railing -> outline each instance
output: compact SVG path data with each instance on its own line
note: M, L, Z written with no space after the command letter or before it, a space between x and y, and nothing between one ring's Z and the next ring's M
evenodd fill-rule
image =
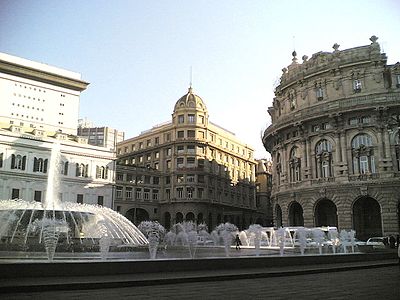
M379 174L375 173L373 174L367 174L353 175L349 175L349 181L364 181L377 179L379 178Z

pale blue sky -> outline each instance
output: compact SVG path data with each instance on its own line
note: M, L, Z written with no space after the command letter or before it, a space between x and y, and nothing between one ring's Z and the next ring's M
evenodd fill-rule
M81 96L80 117L86 117L97 126L109 126L126 132L126 138L133 137L159 123L169 121L175 102L186 93L190 80L190 66L193 68L193 90L206 102L211 121L233 132L241 139L256 149L256 158L268 157L261 143L261 132L271 123L266 109L272 104L274 83L281 73L281 69L291 63L293 47L298 52L298 58L321 51L332 51L332 46L335 42L341 45L340 49L370 44L369 36L376 35L389 58L389 64L400 60L400 1L393 0L335 1L312 0L306 1L244 1L225 0L137 1L108 0L104 1L46 0L0 0L0 51L80 73L83 79L91 83L88 88Z

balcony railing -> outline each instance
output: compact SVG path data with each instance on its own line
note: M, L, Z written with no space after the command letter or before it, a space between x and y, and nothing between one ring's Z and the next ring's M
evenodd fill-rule
M377 173L373 173L375 174L367 174L353 175L349 175L349 181L365 181L377 179L379 178L379 174Z

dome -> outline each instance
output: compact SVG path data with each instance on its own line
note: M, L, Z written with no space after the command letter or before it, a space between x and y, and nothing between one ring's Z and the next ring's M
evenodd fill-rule
M174 109L174 113L178 110L185 109L183 110L191 109L200 110L205 112L208 110L207 109L202 99L197 95L193 93L193 88L190 86L187 93L179 99L176 103Z

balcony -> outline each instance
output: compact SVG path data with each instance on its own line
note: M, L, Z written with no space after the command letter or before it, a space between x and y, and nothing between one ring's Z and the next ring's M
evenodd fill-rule
M349 181L367 181L377 179L379 178L379 174L378 173L375 173L371 174L367 174L353 175L349 175Z
M323 177L325 178L320 178L311 180L311 184L314 185L316 184L331 183L335 182L335 178L333 177Z

